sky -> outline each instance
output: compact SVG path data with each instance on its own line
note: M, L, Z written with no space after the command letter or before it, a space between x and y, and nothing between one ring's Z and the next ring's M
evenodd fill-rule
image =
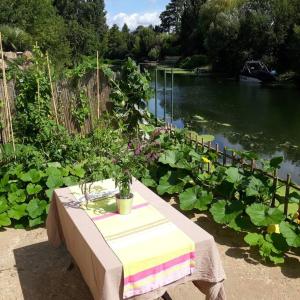
M107 21L109 26L116 24L121 27L126 23L131 30L135 29L137 26L142 25L147 26L151 24L154 25L158 25L160 22L159 16L169 2L169 0L105 0L105 6L107 13Z

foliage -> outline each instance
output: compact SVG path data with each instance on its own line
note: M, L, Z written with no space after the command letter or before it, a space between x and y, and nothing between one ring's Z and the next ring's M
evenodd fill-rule
M0 32L2 33L3 43L3 47L8 51L24 51L32 48L33 40L31 36L23 30L16 27L14 27L6 25L1 25L0 28Z
M0 3L0 24L5 24L14 29L15 33L12 33L12 28L8 33L7 29L4 33L8 34L8 45L10 50L14 44L14 50L20 51L23 50L31 50L33 45L32 42L37 42L43 51L49 51L50 54L55 62L60 64L67 63L70 57L69 54L70 50L69 43L66 38L66 28L63 18L57 15L56 10L52 3L52 0L2 0ZM22 38L17 43L14 37L19 29L18 37Z
M167 4L165 11L162 12L160 16L161 22L161 29L166 32L176 32L176 33L180 32L181 22L181 18L184 10L184 6L186 1L182 0L171 0L169 4Z
M147 103L151 95L150 78L148 73L142 74L137 65L132 59L128 58L126 62L123 64L121 72L121 80L118 82L110 75L110 85L112 86L111 97L114 101L114 111L117 117L123 121L125 126L127 126L129 131L136 129L138 124L147 122L150 118L150 114L147 110Z
M52 193L55 188L77 184L80 178L84 176L84 171L79 165L63 167L58 163L50 163L43 165L40 169L32 168L26 168L26 164L19 164L13 164L7 167L0 167L0 173L1 177L0 184L0 227L12 225L16 228L34 227L43 224L49 208L49 202L51 199Z
M300 8L299 1L295 0L290 1L238 0L231 1L217 0L207 1L203 0L195 1L189 0L183 1L171 0L161 15L161 31L170 31L179 38L182 56L190 56L196 54L207 54L216 70L225 71L233 73L240 70L245 60L254 59L261 59L271 67L276 67L281 70L290 70L299 71L299 38L298 29L300 22L299 16Z
M89 100L86 94L86 91L82 90L78 93L77 97L74 97L72 102L71 113L74 121L78 128L81 129L84 124L84 123L89 116L90 115Z
M245 233L245 241L252 247L257 247L263 259L276 263L284 263L284 253L291 248L299 247L299 240L300 236L298 216L294 219L293 215L297 209L297 204L294 211L291 211L287 220L283 212L282 197L274 189L273 181L261 172L257 172L241 167L237 162L235 166L220 165L214 150L198 146L198 149L189 139L197 134L191 134L186 130L177 130L169 132L155 130L151 134L160 145L160 155L149 171L143 174L142 181L147 185L156 189L160 195L169 194L178 196L181 210L187 211L195 209L201 211L209 211L216 222L237 231ZM268 161L262 160L266 171L271 172L280 167L282 157L276 157ZM299 204L300 193L294 192L290 194L289 202ZM277 193L275 207L271 207L273 192ZM249 159L249 153L238 152L243 159Z
M82 55L95 55L96 51L101 51L100 54L104 54L106 46L106 37L107 29L104 6L104 0L98 0L86 1L74 0L63 1L61 0L55 0L53 3L59 14L63 19L66 25L66 35L72 51L72 56L75 61L78 61Z

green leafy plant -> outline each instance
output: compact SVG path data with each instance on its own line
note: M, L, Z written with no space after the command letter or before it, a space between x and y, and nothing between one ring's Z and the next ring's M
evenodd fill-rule
M21 164L8 167L1 167L0 172L2 178L0 181L0 227L8 226L12 225L16 228L33 227L43 224L45 220L49 206L49 201L51 200L53 189L76 184L84 175L84 171L79 165L63 167L58 163L50 163L40 169L31 168L27 170L26 166Z
M192 135L187 130L180 130L171 131L153 129L152 133L146 132L154 137L159 142L161 151L155 165L146 173L142 179L145 184L156 189L159 194L179 195L180 209L185 211L194 210L209 211L216 223L218 223L245 234L245 241L252 247L257 248L263 260L270 261L274 263L284 263L284 254L292 248L299 247L300 234L298 216L292 218L298 208L300 193L294 191L290 193L289 202L296 206L290 212L288 220L283 211L281 186L279 183L275 190L273 180L261 172L253 171L244 167L237 162L233 165L220 165L214 150L200 146L196 147L190 139L199 141L199 138ZM273 172L280 167L283 160L281 157L276 157L268 161L262 159L261 163L267 172ZM244 159L254 159L252 153L238 151L237 154ZM275 192L275 207L270 206ZM255 159L260 160L255 154Z

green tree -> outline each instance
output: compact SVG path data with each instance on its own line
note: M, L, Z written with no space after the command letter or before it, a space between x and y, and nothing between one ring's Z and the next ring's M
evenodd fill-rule
M198 53L203 51L204 38L199 28L199 24L201 23L200 16L200 10L202 6L207 0L187 0L184 6L184 10L182 14L181 22L180 39L182 47L183 54L193 54Z
M126 56L128 52L127 37L127 32L120 31L118 26L115 23L109 31L108 36L108 49L107 56L112 59L122 59Z
M18 28L30 36L31 36L33 41L37 42L43 51L48 50L54 61L62 63L68 61L70 49L69 44L66 38L66 28L63 19L57 15L56 9L53 6L51 0L0 0L0 24Z
M103 54L106 49L106 39L107 29L104 5L104 0L54 0L54 5L57 9L59 14L63 17L67 25L67 36L71 46L73 57L77 59L82 55L95 55L95 53L98 49Z
M160 14L161 24L162 31L167 32L174 32L178 33L180 30L181 22L181 18L184 10L184 6L186 2L186 0L171 0L171 1L166 7L165 11L164 11Z

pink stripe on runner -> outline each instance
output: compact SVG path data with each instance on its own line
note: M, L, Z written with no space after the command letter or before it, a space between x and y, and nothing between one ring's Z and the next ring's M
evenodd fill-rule
M119 215L117 211L114 212L106 213L103 215L101 215L91 218L93 221L96 221L108 218L114 216ZM133 210L139 209L145 207L149 205L149 203L143 203L132 207Z
M196 258L195 257L195 252L191 252L184 255L178 257L159 265L140 272L129 276L124 279L124 285L136 282L144 278L161 272L174 266L182 263L188 260Z
M196 270L192 267L186 267L179 270L173 272L166 277L160 278L162 279L155 278L155 274L154 276L155 280L154 281L139 288L135 288L133 283L131 289L124 292L124 298L129 298L138 295L146 293L153 290L169 284L187 276L188 276L194 272Z

